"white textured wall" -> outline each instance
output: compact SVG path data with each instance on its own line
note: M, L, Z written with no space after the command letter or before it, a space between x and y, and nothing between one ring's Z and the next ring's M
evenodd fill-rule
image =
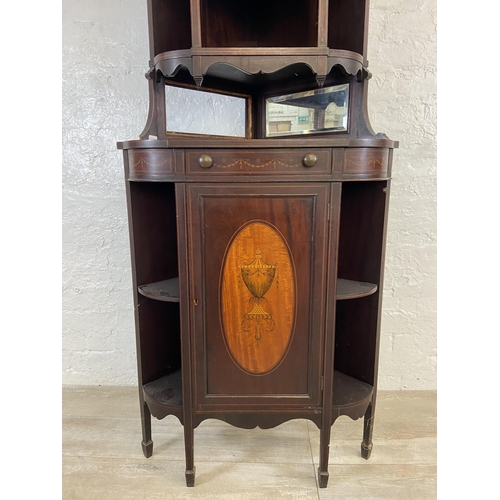
M63 384L136 385L135 347L129 247L122 159L116 148L117 141L137 138L146 121L148 92L145 76L148 60L146 0L65 0L63 9ZM386 263L386 276L379 378L380 389L434 389L436 385L436 115L436 9L435 0L371 0L369 58L371 72L369 109L373 128L400 142L400 149L395 152Z
M147 69L148 55L146 1L128 0L64 0L63 9L63 384L108 384L127 385L136 383L135 348L129 247L122 158L116 147L116 141L137 138L146 121L148 92L144 74Z
M436 348L437 338L436 301L437 247L436 240L437 198L436 187L436 36L437 10L435 0L371 0L370 34L368 55L370 71L374 74L370 83L369 110L372 124L376 132L386 132L392 139L400 141L400 147L394 154L390 206L384 294L379 378L381 388L436 389Z

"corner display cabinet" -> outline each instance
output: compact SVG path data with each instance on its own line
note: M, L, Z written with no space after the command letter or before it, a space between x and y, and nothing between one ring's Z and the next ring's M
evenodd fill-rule
M365 419L360 455L370 458L376 391L385 240L392 155L397 143L372 130L367 115L367 85L370 75L367 66L368 0L148 0L150 55L148 78L150 105L146 126L139 139L117 143L124 155L132 260L139 381L144 455L152 455L151 417L176 416L184 427L187 486L195 486L194 430L204 419L215 418L243 428L272 428L290 419L310 419L320 430L319 486L327 486L330 430L339 415ZM176 120L188 111L194 116L194 131L176 129ZM225 109L220 121L211 109ZM216 107L204 106L203 99L218 103ZM186 103L178 109L172 108L176 101Z

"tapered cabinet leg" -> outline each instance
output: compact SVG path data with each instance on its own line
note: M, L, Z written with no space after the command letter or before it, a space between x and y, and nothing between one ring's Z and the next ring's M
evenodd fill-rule
M195 468L193 465L192 469L186 469L185 475L186 479L186 486L189 487L194 487L195 483L196 466Z
M320 432L320 458L318 472L318 483L320 488L326 488L328 483L329 475L328 469L329 453L331 426L327 425Z
M141 416L142 428L142 434L143 438L142 443L141 442L144 455L147 458L151 457L153 452L153 445L151 429L151 414L148 407L145 401L142 406Z
M194 487L195 481L195 477L196 469L194 465L194 430L190 422L184 425L185 450L186 462L186 469L185 474L186 482L186 486L190 487Z
M372 402L368 407L364 417L364 423L363 440L361 444L361 455L365 460L370 458L373 446L372 439L373 432L374 412L374 408Z
M329 472L327 471L321 471L320 467L319 469L318 467L318 479L319 487L322 488L326 488L328 483L329 476Z

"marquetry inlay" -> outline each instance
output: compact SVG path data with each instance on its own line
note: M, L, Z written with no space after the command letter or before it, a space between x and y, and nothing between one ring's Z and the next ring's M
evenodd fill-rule
M245 371L256 374L260 374L268 372L277 366L283 358L290 343L293 333L296 294L294 265L287 245L283 237L276 228L263 221L252 221L239 229L233 237L227 249L222 269L221 282L221 321L227 348L236 364Z

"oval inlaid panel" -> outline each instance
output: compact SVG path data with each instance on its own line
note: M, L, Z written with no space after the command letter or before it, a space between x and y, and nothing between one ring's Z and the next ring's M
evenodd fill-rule
M220 316L226 345L233 359L243 370L255 374L262 374L268 372L277 366L284 357L290 344L293 333L296 308L295 272L289 249L283 237L276 228L263 221L252 221L239 229L233 237L226 251L222 269L220 292Z

